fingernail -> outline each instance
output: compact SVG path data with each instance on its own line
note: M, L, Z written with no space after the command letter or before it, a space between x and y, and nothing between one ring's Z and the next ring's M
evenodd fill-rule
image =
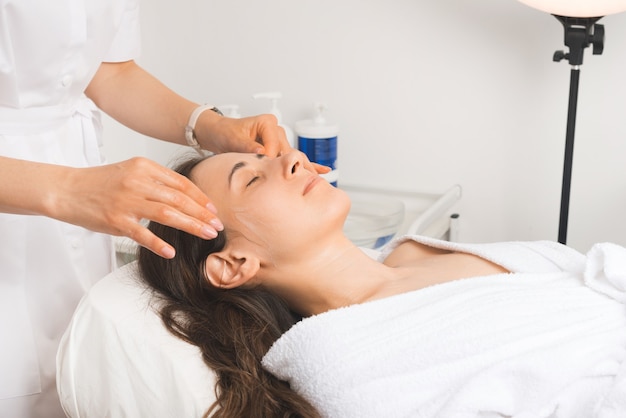
M202 236L207 239L212 239L216 237L218 235L217 231L213 229L206 226L204 226L203 228L202 226L201 232Z
M217 231L221 231L225 228L224 227L222 223L218 218L214 218L209 221L209 222Z
M210 201L206 206L206 208L210 211L215 214L217 214L217 209Z
M175 254L175 250L171 247L170 247L167 246L162 248L161 253L162 257L167 258L165 259L170 259L174 258Z

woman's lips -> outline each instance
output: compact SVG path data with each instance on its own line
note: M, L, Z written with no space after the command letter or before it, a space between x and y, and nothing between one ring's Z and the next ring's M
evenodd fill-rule
M311 189L315 187L322 178L318 175L313 175L306 183L303 191L303 195L306 195Z

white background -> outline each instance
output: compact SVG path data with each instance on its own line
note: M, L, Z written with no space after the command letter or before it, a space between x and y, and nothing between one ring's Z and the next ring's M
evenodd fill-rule
M143 53L138 62L179 93L200 103L239 104L243 116L269 111L269 102L252 100L251 94L264 91L281 91L284 97L279 104L286 124L310 117L314 101L327 102L329 117L340 125L339 146L340 182L439 193L456 183L463 187L463 196L455 209L461 214L459 240L467 242L557 239L570 72L568 62L552 63L553 52L564 48L562 26L554 17L511 0L180 0L151 0L142 2ZM607 37L603 55L592 55L591 48L586 49L581 71L568 244L584 252L595 242L608 241L626 244L626 13L603 17ZM106 119L105 151L110 162L142 154L166 165L181 148L142 137Z

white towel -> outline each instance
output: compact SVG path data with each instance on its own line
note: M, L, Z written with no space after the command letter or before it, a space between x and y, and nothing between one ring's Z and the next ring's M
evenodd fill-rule
M588 254L588 259L585 270L584 277L585 282L588 286L626 304L626 249L617 245L610 243L601 243L593 246Z
M624 270L616 261L625 250L608 245L590 252L588 259L567 247L552 243L517 243L465 245L415 238L430 245L478 254L517 273L459 280L380 300L335 310L303 320L281 337L262 360L269 371L286 380L326 417L552 417L626 417L626 310L623 304ZM595 291L586 285L591 276L604 290Z

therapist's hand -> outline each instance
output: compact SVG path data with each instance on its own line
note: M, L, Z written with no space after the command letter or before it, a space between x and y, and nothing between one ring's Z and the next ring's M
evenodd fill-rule
M150 160L143 158L134 158L129 160L114 164L88 168L70 169L55 194L53 217L94 231L131 238L139 244L166 258L174 257L176 249L155 235L140 223L143 218L176 228L206 239L214 238L223 227L216 215L214 207L206 196L187 178Z
M204 112L200 117L196 126L196 131L199 142L203 148L216 153L231 152L237 152L263 154L271 157L275 157L293 151L287 140L284 129L278 125L277 118L271 114L266 114L242 118L219 117L211 112ZM307 168L321 174L329 172L330 168L306 161ZM202 120L202 115L209 113L208 117Z
M203 148L216 153L231 152L236 152L264 154L273 157L288 152L291 148L286 138L284 130L278 125L276 117L270 114L241 118L220 117L213 114L206 115L207 111L202 113L196 125L196 132L198 140Z

